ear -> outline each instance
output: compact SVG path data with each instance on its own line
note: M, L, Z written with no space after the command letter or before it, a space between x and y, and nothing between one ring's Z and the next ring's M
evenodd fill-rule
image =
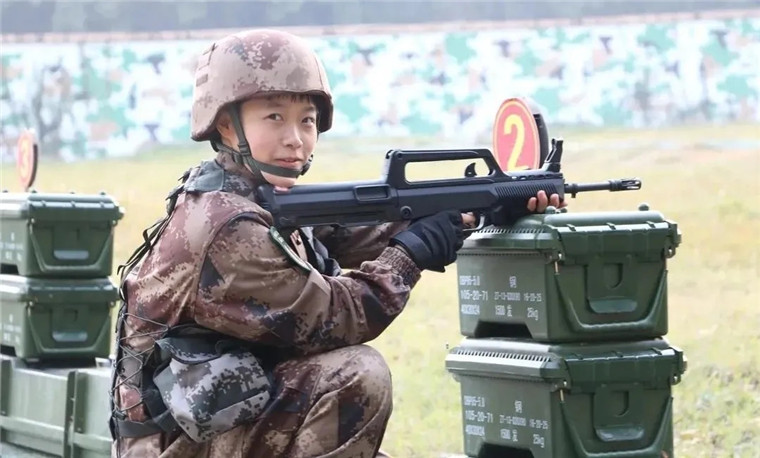
M225 143L232 142L236 142L237 138L229 113L224 109L219 115L215 124L216 129Z

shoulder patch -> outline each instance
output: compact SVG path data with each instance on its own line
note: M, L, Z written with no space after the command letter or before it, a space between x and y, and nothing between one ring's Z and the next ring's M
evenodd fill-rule
M303 260L288 244L284 238L274 226L270 226L269 233L270 239L280 248L288 259L289 259L306 273L310 273L313 268L310 264Z

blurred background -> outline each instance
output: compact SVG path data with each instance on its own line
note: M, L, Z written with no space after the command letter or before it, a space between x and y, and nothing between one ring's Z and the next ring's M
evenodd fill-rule
M43 155L68 160L109 156L129 156L157 146L172 146L188 143L193 71L198 53L213 40L235 29L258 26L287 27L308 38L323 59L335 94L337 109L334 128L326 137L446 137L469 142L488 138L495 111L506 96L529 96L537 102L550 124L583 127L658 127L691 123L756 122L759 118L758 1L475 1L342 1L300 0L276 1L71 1L9 0L1 4L2 45L0 69L0 158L11 158L19 131L27 126L36 130Z
M669 263L669 341L683 349L689 361L682 383L675 386L674 434L677 457L760 457L760 249L760 210L760 1L698 1L378 1L80 1L4 0L0 5L0 188L21 190L13 162L19 133L32 127L39 142L41 159L35 188L45 192L109 193L124 207L125 215L116 228L115 266L125 261L141 240L140 232L164 214L164 199L184 170L211 156L210 147L188 140L193 74L198 55L213 40L240 29L261 26L286 28L307 38L325 63L337 106L333 129L319 140L315 162L304 182L377 179L387 148L491 147L493 122L500 104L508 97L530 97L542 111L551 137L564 136L563 170L569 181L596 181L627 176L641 177L643 189L629 194L589 193L571 201L570 211L635 210L641 201L678 223L684 241ZM443 273L425 272L405 311L373 345L382 352L394 373L394 411L383 447L395 457L438 457L463 450L459 386L443 368L447 349L459 341L456 268Z
M3 33L98 32L141 32L180 31L251 27L256 26L312 26L327 27L337 25L376 24L427 24L441 22L559 19L577 21L590 18L637 14L694 13L749 7L753 2L745 0L718 0L604 1L584 0L566 1L527 1L523 0L493 1L390 0L385 1L335 0L290 0L286 1L264 0L238 1L220 0L156 1L61 1L30 0L3 2Z

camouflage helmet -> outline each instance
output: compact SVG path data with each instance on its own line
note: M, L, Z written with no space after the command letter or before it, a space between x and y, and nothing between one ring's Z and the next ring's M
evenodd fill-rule
M323 66L318 57L304 39L286 32L267 29L254 29L230 35L212 44L200 57L196 68L191 117L191 138L196 141L212 140L215 129L215 123L220 112L230 105L256 95L267 93L293 93L313 95L318 109L318 132L328 131L332 125L333 104L328 80Z

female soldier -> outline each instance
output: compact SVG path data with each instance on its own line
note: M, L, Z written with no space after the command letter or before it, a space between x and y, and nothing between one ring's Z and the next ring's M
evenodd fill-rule
M404 308L423 269L441 269L454 261L463 239L463 216L457 211L445 212L407 224L391 224L362 228L305 228L283 235L273 228L271 215L256 203L255 188L265 182L287 190L309 167L318 135L331 127L333 107L327 76L319 60L303 39L284 32L260 29L234 34L212 44L200 57L196 72L191 124L193 140L210 142L218 156L189 170L169 197L168 213L123 268L122 303L117 330L117 358L111 395L114 457L375 457L392 409L391 376L382 356L363 343L376 338ZM532 199L528 209L543 211L549 202L544 194ZM355 270L341 273L341 265Z

